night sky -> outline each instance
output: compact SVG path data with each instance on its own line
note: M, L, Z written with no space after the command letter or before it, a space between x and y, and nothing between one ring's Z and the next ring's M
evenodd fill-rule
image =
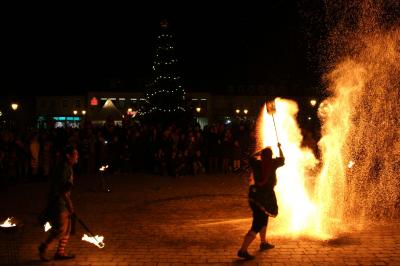
M176 38L176 54L180 61L181 75L187 91L200 91L223 92L230 86L239 86L260 85L280 91L284 94L302 95L312 93L319 81L319 71L317 63L318 51L313 51L319 38L311 31L302 6L294 1L268 1L264 7L237 7L230 11L223 8L205 7L180 7L181 11L171 7L118 6L114 5L94 6L33 6L15 7L4 10L7 15L2 27L3 36L2 62L4 71L2 91L14 95L19 95L24 90L28 89L31 95L79 94L91 90L143 91L144 85L150 81L154 42L158 32L160 18L168 18ZM319 17L318 6L313 8L315 12L314 17Z

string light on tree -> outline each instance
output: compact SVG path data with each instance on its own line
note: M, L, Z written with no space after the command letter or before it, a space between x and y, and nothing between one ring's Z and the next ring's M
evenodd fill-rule
M157 112L165 113L169 113L186 111L185 92L181 83L181 79L178 73L178 69L177 65L178 61L175 55L175 40L173 35L170 31L170 26L167 20L163 19L160 23L160 33L156 38L155 52L153 60L152 72L154 77L151 84L146 90L146 106L140 110L141 115L144 115Z

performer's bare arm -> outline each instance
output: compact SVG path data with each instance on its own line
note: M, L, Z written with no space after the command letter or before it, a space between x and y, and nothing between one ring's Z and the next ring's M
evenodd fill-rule
M285 163L285 158L282 151L281 146L280 142L279 144L278 142L279 154L279 158L278 156L275 160L277 168L278 167L280 167L284 165Z
M279 149L279 156L280 158L284 158L284 157L281 147L281 143L280 145L279 141L277 145Z

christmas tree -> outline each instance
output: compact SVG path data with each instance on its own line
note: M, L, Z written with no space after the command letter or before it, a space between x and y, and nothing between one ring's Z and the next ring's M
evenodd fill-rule
M178 119L186 114L186 97L181 78L178 74L178 61L175 55L175 41L174 36L171 31L167 20L163 19L160 24L160 32L157 37L153 63L152 68L153 78L151 83L146 90L146 96L147 108L143 113L153 119L159 118L163 120Z

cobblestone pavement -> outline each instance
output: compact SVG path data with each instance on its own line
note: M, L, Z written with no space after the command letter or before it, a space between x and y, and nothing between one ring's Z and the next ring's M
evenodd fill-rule
M0 192L0 218L14 216L24 223L17 232L11 233L0 232L0 264L5 265L60 265L222 265L400 265L400 221L372 225L366 229L351 232L330 241L322 241L298 238L270 237L270 241L276 245L274 249L262 252L257 251L258 239L250 248L250 252L256 255L256 260L244 261L236 257L237 250L251 223L251 214L246 201L247 186L244 178L237 175L206 175L175 178L138 174L127 175L117 174L108 178L112 189L111 193L96 192L92 184L96 183L93 177L81 177L77 181L73 196L76 212L94 233L105 236L105 247L100 249L89 243L79 240L85 230L77 223L75 235L71 236L67 249L77 255L76 259L62 262L57 261L41 262L38 257L37 248L46 235L37 222L37 217L45 203L47 183L22 183Z

